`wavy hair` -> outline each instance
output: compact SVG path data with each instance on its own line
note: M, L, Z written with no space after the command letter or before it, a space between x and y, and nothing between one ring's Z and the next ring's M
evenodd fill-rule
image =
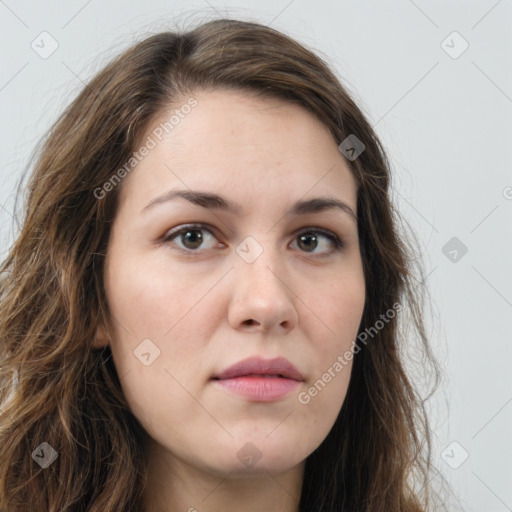
M404 355L415 338L422 353L422 363L437 385L441 373L429 345L423 318L423 284L415 273L415 256L399 226L400 220L390 198L390 165L384 150L367 119L325 60L284 34L259 23L218 18L186 31L166 31L147 36L119 54L94 76L59 117L40 143L27 187L23 221L1 268L3 278L0 289L0 504L1 512L43 511L52 512L106 511L141 512L146 473L145 448L148 436L127 405L108 347L102 351L91 349L98 320L112 326L103 283L103 264L122 183L99 200L96 193L133 154L153 119L194 92L204 90L238 90L294 102L311 112L327 127L338 145L353 133L366 147L357 159L346 159L357 183L358 231L366 285L366 300L360 330L372 326L397 303L404 307L354 355L352 373L345 401L331 431L320 446L307 458L300 502L300 512L417 512L430 510L436 494L431 484L431 433L424 400L406 371ZM36 462L45 449L49 457L59 455L47 468Z

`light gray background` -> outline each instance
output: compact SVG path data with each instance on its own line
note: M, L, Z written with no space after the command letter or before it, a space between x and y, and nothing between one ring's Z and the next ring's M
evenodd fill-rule
M451 2L418 0L318 1L294 0L249 2L134 0L54 0L48 1L0 0L0 106L1 110L0 135L0 254L3 258L13 237L12 218L14 186L38 140L87 80L111 56L148 32L168 28L176 20L180 23L221 15L261 21L288 33L320 53L333 65L370 119L390 154L394 173L394 201L418 234L434 309L430 330L434 347L445 368L445 384L432 403L436 467L451 481L459 498L450 506L452 511L502 512L512 510L512 377L509 366L512 360L512 280L510 268L512 249L512 127L512 23L512 0ZM44 60L30 45L49 48L50 39L41 40L45 30L58 42L58 49ZM453 236L469 249L465 255L450 248L442 249ZM469 47L460 55L466 40Z

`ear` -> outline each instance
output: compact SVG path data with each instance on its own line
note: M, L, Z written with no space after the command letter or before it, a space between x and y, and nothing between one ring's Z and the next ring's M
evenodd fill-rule
M92 342L92 347L96 349L101 349L108 345L109 341L109 337L104 326L103 322L99 321L97 326L96 331L94 338Z

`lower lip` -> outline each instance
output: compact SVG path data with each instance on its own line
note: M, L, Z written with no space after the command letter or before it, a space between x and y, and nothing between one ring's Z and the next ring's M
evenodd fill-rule
M214 380L217 384L230 391L236 394L241 395L254 401L265 402L275 401L287 395L295 389L301 382L292 379L277 377L254 377L244 376L235 378Z

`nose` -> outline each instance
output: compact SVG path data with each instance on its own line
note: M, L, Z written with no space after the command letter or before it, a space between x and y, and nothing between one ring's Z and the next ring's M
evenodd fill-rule
M236 262L232 275L234 292L229 306L228 319L232 327L237 330L271 332L278 334L283 334L293 329L299 322L294 300L296 293L293 289L293 283L288 282L282 266L278 264L279 255L271 254L265 250L254 262L248 263L242 259Z

